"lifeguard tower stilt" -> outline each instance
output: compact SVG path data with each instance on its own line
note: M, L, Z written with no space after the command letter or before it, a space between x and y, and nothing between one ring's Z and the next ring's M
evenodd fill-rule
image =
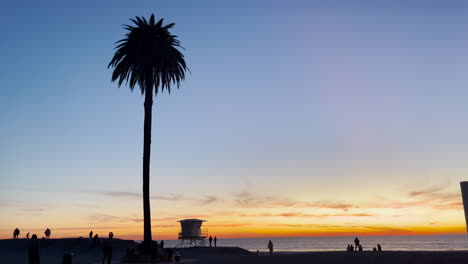
M205 240L208 235L208 229L201 229L202 224L206 220L196 219L185 219L178 221L181 225L181 229L178 236L179 242L176 244L176 248L191 247L204 247L208 246L208 242Z

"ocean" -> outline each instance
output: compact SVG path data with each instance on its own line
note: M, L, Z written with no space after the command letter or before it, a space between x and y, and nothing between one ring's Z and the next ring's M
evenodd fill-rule
M222 237L218 237L217 245L221 247L240 247L252 251L267 252L267 244L270 239L273 242L275 251L288 252L317 251L342 251L346 250L347 245L353 243L355 237L345 236L339 237L291 237L269 238L236 238L222 239ZM360 242L363 247L363 250L368 251L373 249L377 244L381 245L383 250L417 250L428 251L451 250L468 250L468 239L467 235L412 235L410 236L363 236L359 237ZM165 240L165 247L173 247L177 242L177 240Z

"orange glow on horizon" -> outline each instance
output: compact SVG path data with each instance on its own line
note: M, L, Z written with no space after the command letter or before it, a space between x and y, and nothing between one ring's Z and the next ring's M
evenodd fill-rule
M465 226L454 226L452 227L429 228L421 227L414 227L401 230L396 229L385 231L371 231L365 228L359 229L321 230L304 230L278 229L256 228L246 228L229 230L228 228L213 228L208 230L210 235L215 235L219 238L252 238L275 237L315 237L338 236L375 236L392 235L396 236L403 235L434 235L457 234L465 234ZM142 240L142 230L140 226L135 228L110 229L104 228L97 228L93 229L93 234L98 234L102 237L106 237L108 232L112 231L116 238L132 240ZM52 228L52 238L67 238L88 237L89 230L86 227L79 230L65 230L61 229L55 230ZM167 240L177 240L178 229L170 228L153 228L153 239L158 240L162 239ZM27 232L36 233L41 237L44 230L34 229L24 229L21 234L24 236ZM8 239L12 237L2 229L1 239Z

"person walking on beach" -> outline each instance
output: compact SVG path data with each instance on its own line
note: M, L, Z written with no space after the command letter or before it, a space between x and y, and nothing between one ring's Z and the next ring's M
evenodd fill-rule
M379 244L377 244L377 249L378 251L382 251L381 245Z
M92 239L93 233L92 229L89 233L89 238Z
M269 240L268 247L270 254L271 257L273 253L273 244L271 240Z
M109 232L109 238L104 241L102 249L103 249L103 258L102 263L104 264L106 259L107 259L107 264L109 264L111 263L112 255L112 245L113 233L111 232Z
M32 238L31 245L30 245L28 254L29 256L29 264L40 264L39 247L39 242L37 239L37 235L35 234L33 234L31 238Z
M214 240L214 247L217 247L217 238L215 235Z
M208 246L212 247L212 243L213 239L211 235L209 238L209 243L210 245Z

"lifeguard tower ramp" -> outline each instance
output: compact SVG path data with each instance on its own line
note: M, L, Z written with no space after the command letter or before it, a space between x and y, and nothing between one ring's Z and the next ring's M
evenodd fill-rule
M202 229L202 225L205 220L199 219L185 219L178 221L181 225L181 229L180 229L178 237L179 241L176 245L176 248L191 247L205 247L209 244L206 240L208 234L208 229Z

